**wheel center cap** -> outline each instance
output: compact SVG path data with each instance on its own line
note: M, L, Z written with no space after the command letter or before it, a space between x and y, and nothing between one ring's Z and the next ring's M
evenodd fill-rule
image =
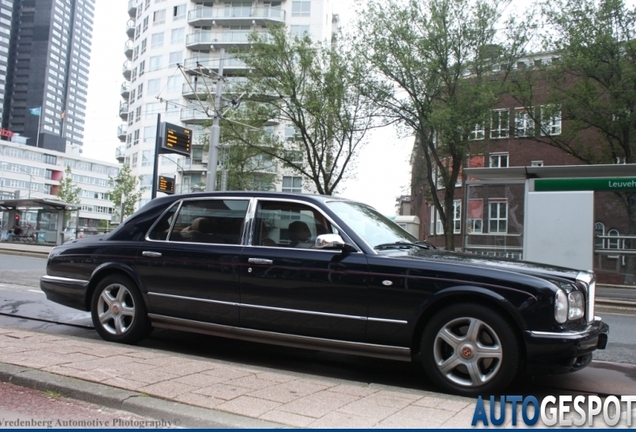
M472 357L474 353L473 347L469 345L465 345L461 347L460 352L461 357L468 359Z
M120 312L120 308L119 305L115 304L114 304L111 309L112 313L114 314L118 314Z

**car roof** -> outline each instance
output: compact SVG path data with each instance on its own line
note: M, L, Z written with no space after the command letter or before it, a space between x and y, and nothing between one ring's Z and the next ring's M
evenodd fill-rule
M177 194L156 198L149 203L155 202L158 204L163 204L166 202L172 202L187 198L241 197L250 198L264 198L287 199L294 199L313 202L342 201L353 201L343 197L327 195L294 193L284 192L252 191L223 191L221 192L202 192L183 194Z

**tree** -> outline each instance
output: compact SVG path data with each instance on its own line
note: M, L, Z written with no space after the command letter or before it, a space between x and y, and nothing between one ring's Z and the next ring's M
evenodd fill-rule
M142 176L134 176L129 165L124 164L120 170L117 178L109 177L109 186L112 188L109 192L110 199L115 206L114 211L115 215L121 216L121 210L123 207L123 217L119 218L122 220L134 213L136 204L140 200L145 189L143 187L136 191L137 187L141 180Z
M382 107L388 120L400 126L402 131L414 135L423 155L424 176L444 228L446 249L454 249L453 220L453 205L456 184L465 160L476 144L470 138L476 126L485 123L490 111L500 99L507 73L527 42L526 29L510 20L507 27L512 30L505 45L497 41L495 27L500 21L502 6L497 0L409 0L401 3L371 0L356 30L359 35L354 44L369 66L370 73L361 91ZM435 192L439 189L443 189L443 198ZM502 65L501 72L492 73Z
M516 98L526 107L526 111L534 114L535 121L542 129L535 139L545 144L561 149L586 164L636 163L636 42L634 38L636 30L636 8L627 8L622 0L561 0L542 3L542 15L550 29L543 37L544 49L555 54L559 61L546 66L519 73L513 83L512 91ZM630 235L636 235L636 194L629 191L615 194L626 212ZM546 130L546 119L558 114L563 120L564 126L560 134L553 134ZM628 258L626 283L632 283L636 267L636 256ZM543 113L532 109L537 100L545 100L549 110Z
M309 36L292 38L284 26L271 26L267 36L251 35L251 49L232 53L247 65L249 71L243 83L233 89L241 108L226 113L221 127L223 144L231 147L240 145L257 150L284 164L287 169L308 179L318 193L331 195L347 175L358 151L364 143L366 132L374 126L376 108L365 98L355 91L363 71L354 59L346 56L339 47L314 43ZM284 124L290 132L282 136L271 132L273 124Z
M65 170L65 174L60 182L58 191L57 198L66 203L77 205L81 204L81 200L80 196L82 188L76 185L72 177L72 171L70 166L67 166ZM71 218L71 211L66 210L64 215L65 221L65 225Z

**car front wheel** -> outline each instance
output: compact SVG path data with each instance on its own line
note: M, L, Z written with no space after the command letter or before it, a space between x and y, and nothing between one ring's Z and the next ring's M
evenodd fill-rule
M130 278L118 275L113 275L105 278L98 285L92 297L91 310L92 320L96 330L103 339L108 341L131 344L137 343L148 335L151 328L144 303L138 288Z
M520 349L518 339L507 320L494 310L486 306L471 304L457 304L441 310L428 322L422 337L421 356L426 373L433 382L442 389L451 393L467 396L475 396L481 394L492 394L504 389L517 375L520 364Z

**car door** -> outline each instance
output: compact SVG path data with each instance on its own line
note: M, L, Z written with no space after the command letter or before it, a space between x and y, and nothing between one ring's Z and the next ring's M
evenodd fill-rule
M242 248L241 241L245 215L249 203L249 199L215 198L185 199L179 206L174 206L157 221L139 252L140 257L136 269L146 288L152 314L161 315L197 321L210 322L228 325L238 325L240 296L238 267Z
M289 200L259 199L252 223L251 245L245 248L241 258L241 300L240 321L242 327L298 335L350 341L363 341L365 337L367 314L367 262L364 253L314 249L313 243L318 234L338 231L317 207L305 203Z

